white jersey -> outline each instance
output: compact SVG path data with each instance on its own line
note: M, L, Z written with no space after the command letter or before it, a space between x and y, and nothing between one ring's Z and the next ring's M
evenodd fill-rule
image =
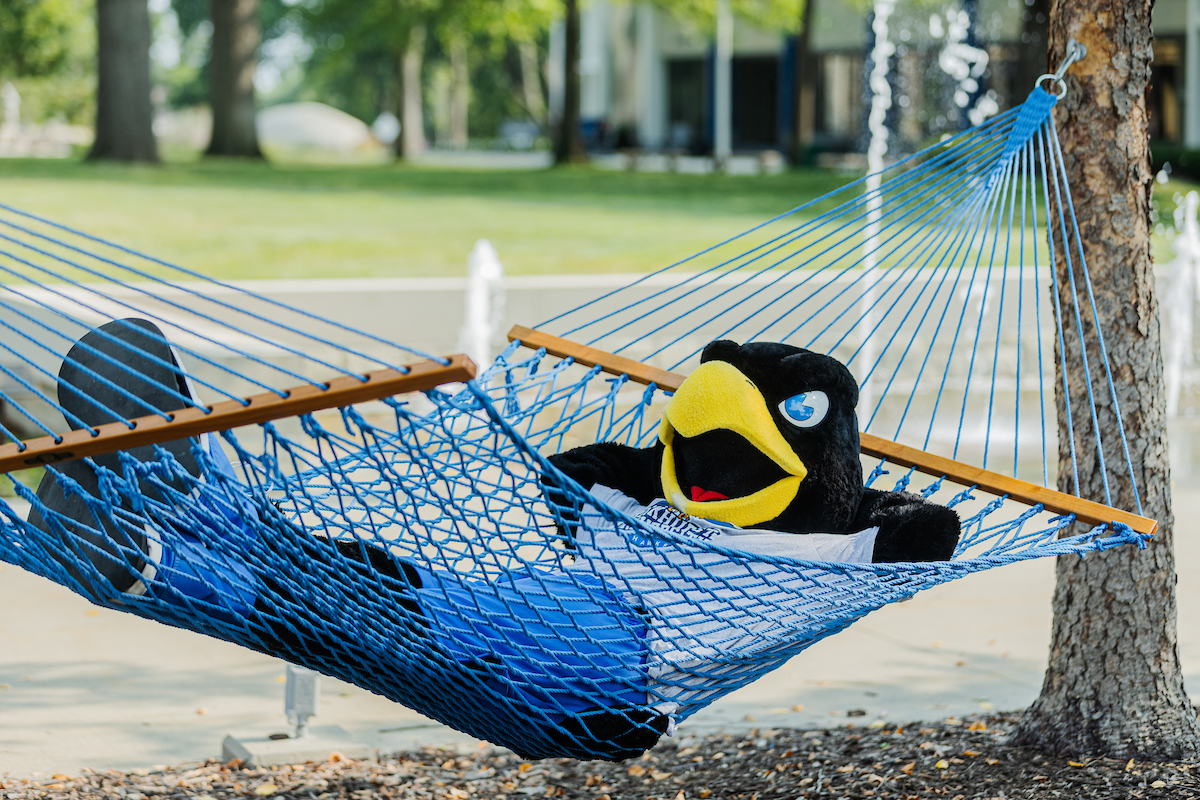
M798 534L742 528L682 514L660 498L646 507L617 491L597 484L590 491L599 501L653 529L670 533L684 542L647 536L625 523L615 524L593 506L585 506L576 539L577 551L575 567L598 574L647 615L649 688L659 710L668 714L710 692L714 677L736 666L722 657L742 659L753 654L769 660L773 651L794 644L794 631L829 616L820 578L826 571L797 565L779 565L753 556L823 562L870 563L878 530L877 526L851 534ZM715 546L736 552L730 556L710 549Z

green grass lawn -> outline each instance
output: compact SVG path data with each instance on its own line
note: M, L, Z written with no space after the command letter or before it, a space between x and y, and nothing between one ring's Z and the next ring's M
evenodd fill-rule
M401 166L272 165L226 161L203 161L147 167L60 161L0 160L0 201L207 274L233 279L395 276L451 276L465 274L466 258L477 238L491 239L509 274L640 272L656 269L841 185L848 177L815 170L760 177L740 177L618 173L584 169L536 171L467 171Z
M509 274L643 272L662 267L845 183L851 177L818 170L805 170L767 177L736 177L607 172L589 169L530 171L455 170L394 165L285 165L205 160L148 167L85 163L77 160L0 160L0 201L204 273L225 279L463 275L468 252L479 237L493 241ZM1169 226L1176 196L1195 187L1180 180L1154 186L1161 220ZM1162 262L1174 255L1168 238L1154 236L1154 255Z

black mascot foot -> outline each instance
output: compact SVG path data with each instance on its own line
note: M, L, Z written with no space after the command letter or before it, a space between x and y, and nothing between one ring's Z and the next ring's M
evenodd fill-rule
M192 395L172 349L156 326L142 318L112 321L86 334L70 349L59 372L58 399L73 430L164 412L192 405ZM36 494L49 510L61 516L63 525L69 532L67 545L83 561L90 562L118 592L140 594L145 592L144 578L151 577L154 569L144 557L152 546L143 528L116 515L105 521L98 518L79 495L67 496L54 472L45 473ZM122 468L119 452L59 464L55 469L77 482L88 495L100 497L99 480L91 462L121 474ZM160 444L190 473L197 476L200 470L192 451L192 438ZM140 461L156 459L155 446L144 446L125 451ZM54 530L36 509L29 516L29 523L53 535ZM85 586L90 585L76 563L62 562L69 575ZM175 489L185 491L181 480L163 481ZM142 490L153 494L155 489L147 485Z

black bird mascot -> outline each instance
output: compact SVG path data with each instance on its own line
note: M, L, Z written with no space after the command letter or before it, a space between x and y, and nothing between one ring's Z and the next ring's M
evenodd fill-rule
M829 356L782 343L737 343L722 339L705 346L700 365L681 385L664 412L657 443L643 450L616 443L597 443L549 457L555 466L587 490L598 484L614 489L645 505L660 497L685 514L738 526L791 533L851 533L877 526L873 562L912 562L950 559L960 536L960 521L955 511L906 492L884 492L863 487L856 408L859 386L845 366ZM547 496L553 500L563 498L548 479ZM567 512L564 519L571 527L576 520Z

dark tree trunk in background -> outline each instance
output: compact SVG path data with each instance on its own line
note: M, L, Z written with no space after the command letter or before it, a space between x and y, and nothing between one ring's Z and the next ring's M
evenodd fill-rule
M153 117L150 94L150 62L151 26L146 0L97 0L98 72L95 140L88 159L158 162L158 155L153 129Z
M259 0L211 0L211 16L213 27L210 66L210 100L213 120L212 137L205 155L261 158L257 136L254 85L257 50L261 42L261 23L259 17Z
M1092 280L1145 514L1159 521L1158 534L1145 551L1124 547L1084 557L1064 556L1058 561L1050 662L1040 697L1022 718L1015 740L1019 743L1062 754L1099 754L1160 760L1196 757L1200 752L1200 724L1184 689L1176 647L1176 582L1160 332L1150 252L1149 210L1152 175L1149 164L1145 92L1150 73L1152 0L1054 0L1050 10L1050 65L1062 60L1068 38L1076 38L1089 49L1086 58L1067 73L1068 93L1055 112ZM1113 406L1103 376L1093 380L1101 429L1113 448L1105 453L1110 464L1121 459ZM1073 369L1072 412L1077 437L1092 437L1082 370ZM1103 501L1102 475L1094 453L1080 456L1081 495ZM1064 401L1059 391L1059 487L1071 491L1071 461L1067 443ZM1057 242L1060 298L1071 303L1061 242ZM1114 485L1116 506L1134 508L1132 488L1126 482ZM1066 361L1079 364L1079 338L1068 332ZM1088 345L1092 365L1101 361L1097 346ZM1086 288L1079 284L1080 305L1087 309ZM1063 355L1055 349L1060 386Z
M566 0L563 108L555 148L554 161L556 165L585 162L586 158L580 131L580 78L578 65L580 49L580 20L578 0Z
M805 0L801 18L801 28L796 37L795 53L793 111L794 128L789 157L792 166L801 166L814 137L815 129L817 62L811 49L811 34L816 0Z

